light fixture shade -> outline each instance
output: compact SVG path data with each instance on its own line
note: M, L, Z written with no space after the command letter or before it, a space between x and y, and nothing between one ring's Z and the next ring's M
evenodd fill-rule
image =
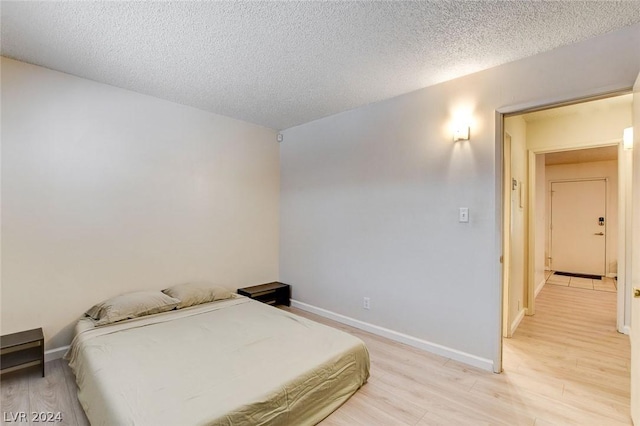
M453 141L455 142L463 140L469 140L470 138L470 127L467 125L458 125L454 127L453 137Z
M632 149L633 147L633 127L629 127L624 129L623 134L623 145L624 149Z

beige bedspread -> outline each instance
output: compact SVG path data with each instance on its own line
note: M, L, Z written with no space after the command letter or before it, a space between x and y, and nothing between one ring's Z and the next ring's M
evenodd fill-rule
M67 357L79 385L78 397L92 425L257 425L261 424L294 425L315 424L331 413L365 383L369 374L369 358L365 343L351 335L243 297L235 298L95 328L86 320L81 320Z

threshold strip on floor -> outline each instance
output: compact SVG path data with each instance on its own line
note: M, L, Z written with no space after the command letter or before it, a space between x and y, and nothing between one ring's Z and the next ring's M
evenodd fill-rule
M602 276L596 275L584 274L576 273L564 272L554 271L554 274L557 275L568 276L573 277L584 278L602 280Z

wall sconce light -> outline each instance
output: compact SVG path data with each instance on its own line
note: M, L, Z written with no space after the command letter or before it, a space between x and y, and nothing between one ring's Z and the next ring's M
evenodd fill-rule
M453 141L455 142L463 140L469 140L470 138L470 127L468 124L464 123L459 123L454 126L453 135Z
M623 148L627 150L629 150L633 148L633 127L629 127L624 129L623 134Z

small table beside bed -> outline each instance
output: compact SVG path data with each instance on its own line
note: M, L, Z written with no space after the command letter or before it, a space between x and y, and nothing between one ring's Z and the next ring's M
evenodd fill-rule
M318 423L341 405L366 382L369 375L369 355L363 341L349 334L223 289L202 284L187 284L157 292L138 292L120 296L95 306L78 322L74 339L66 356L79 386L78 397L92 425L302 425ZM108 306L108 302L131 295L144 299L143 293L155 293L152 297L172 299L159 311L138 306L139 299L132 304L143 315L134 315L119 307Z

